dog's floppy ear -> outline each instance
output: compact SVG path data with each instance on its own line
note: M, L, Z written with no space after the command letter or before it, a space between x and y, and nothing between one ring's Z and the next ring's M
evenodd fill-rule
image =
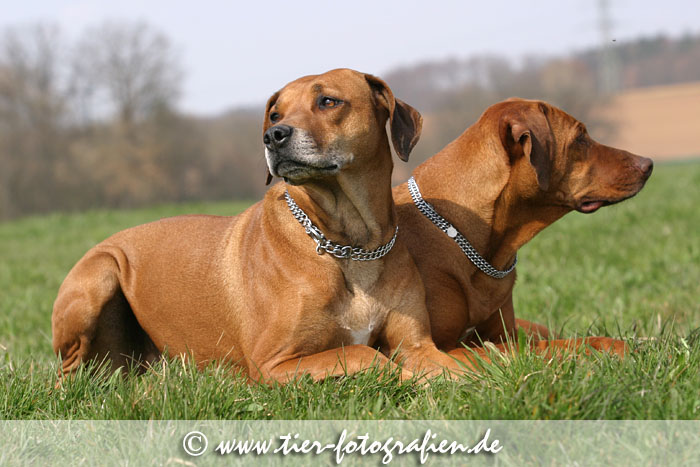
M502 142L511 157L526 156L535 171L539 187L543 190L549 189L552 162L551 153L553 142L551 131L547 117L547 107L541 103L536 109L522 107L511 109L502 116L500 130Z
M377 100L378 104L383 106L388 110L390 123L391 137L394 149L403 162L408 160L410 153L418 141L422 130L422 117L418 111L404 102L394 97L392 92L386 83L382 80L366 73L365 77Z
M270 121L269 116L270 110L277 100L280 94L279 90L271 96L267 101L263 124L263 136L270 125ZM267 172L266 185L269 185L273 178L273 177L269 170L269 166L266 169Z

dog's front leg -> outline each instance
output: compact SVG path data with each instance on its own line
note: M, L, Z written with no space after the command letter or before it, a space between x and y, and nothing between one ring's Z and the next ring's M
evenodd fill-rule
M532 341L530 347L531 351L546 358L559 358L580 352L589 355L592 349L602 352L611 353L623 358L629 350L625 342L607 337L586 337L588 338L544 340ZM513 356L518 346L517 342L495 344L488 342L484 346L467 348L463 347L456 348L448 352L448 354L466 365L478 369L479 365L492 363L494 355L501 354Z
M412 313L407 309L389 313L384 327L379 337L379 342L383 351L390 355L397 354L402 366L416 375L428 378L443 375L453 378L471 370L473 366L471 362L464 360L458 360L439 350L432 340L427 313Z
M268 369L264 365L258 372L260 382L267 382L276 381L282 383L286 383L307 374L317 381L328 377L349 376L373 368L392 371L392 370L401 371L401 380L409 379L413 376L410 371L399 370L395 364L377 350L365 345L351 345L300 357L296 356L276 364Z
M480 346L482 341L487 341L495 343L507 342L510 339L517 340L517 330L522 329L528 337L532 337L533 341L545 340L551 337L555 337L555 334L546 327L539 324L515 318L512 296L511 293L504 303L486 320L475 327L475 333L471 333L463 343L472 346Z
M535 352L549 357L574 352L578 352L583 351L584 354L591 354L590 349L614 354L620 357L624 357L629 351L627 344L623 341L607 337L585 337L587 338L544 340L533 342L532 347Z

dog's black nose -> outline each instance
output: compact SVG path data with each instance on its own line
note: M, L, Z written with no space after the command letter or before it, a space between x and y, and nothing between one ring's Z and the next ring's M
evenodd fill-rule
M263 141L266 147L270 149L278 148L282 146L288 142L292 134L293 130L291 126L280 124L269 128L264 134Z

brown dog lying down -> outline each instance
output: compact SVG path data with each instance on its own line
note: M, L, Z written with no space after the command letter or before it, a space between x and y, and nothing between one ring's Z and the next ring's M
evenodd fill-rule
M652 172L653 163L650 159L599 144L590 138L584 125L563 111L544 102L510 98L487 109L476 123L450 144L415 170L414 202L407 182L393 189L400 227L410 233L405 240L422 276L426 291L432 335L437 347L461 358L460 343L476 343L476 334L485 341L501 342L507 333L513 335L516 331L516 323L531 334L548 337L548 330L542 326L515 319L512 296L515 272L505 274L515 263L517 250L543 229L572 210L590 214L603 206L623 201L639 192ZM590 338L583 340L538 341L535 348L548 351L553 348L580 346L584 341L595 348L624 353L625 343L607 338ZM479 253L483 260L482 269L502 278L492 277L478 269L456 242L463 243L462 234L478 253L473 260L478 263ZM440 224L435 213L446 220L441 229L426 216L432 216ZM435 211L421 202L420 195Z
M393 146L404 161L420 136L422 120L418 112L396 98L382 80L350 70L335 70L321 75L304 77L287 85L268 100L263 131L269 172L288 181L271 187L263 200L236 217L182 216L158 221L119 232L91 249L70 272L59 290L52 317L53 347L62 359L62 374L71 374L82 361L109 356L115 369L131 361L151 362L166 350L170 355L189 354L200 364L223 360L239 366L251 379L285 381L304 372L317 379L330 375L352 374L378 364L394 364L370 346L381 346L389 354L399 350L406 377L411 371L442 372L443 366L456 368L456 361L434 347L419 273L400 236L396 240L397 224L390 183L392 160L385 124L389 119Z

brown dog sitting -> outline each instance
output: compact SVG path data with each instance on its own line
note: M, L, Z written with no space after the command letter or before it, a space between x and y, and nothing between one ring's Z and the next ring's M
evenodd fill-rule
M414 171L414 179L393 189L400 227L411 233L404 238L424 280L433 339L439 348L461 358L460 343L475 343L477 334L484 341L501 342L507 333L513 335L518 324L532 334L548 337L547 328L515 319L512 297L515 275L514 268L517 250L543 229L572 210L588 213L633 196L641 189L652 172L652 160L599 144L590 138L584 125L561 110L542 102L510 98L487 109L476 123L450 144ZM625 343L607 338L589 338L585 340L538 341L535 347L541 350L585 344L623 354Z
M321 75L304 77L289 84L269 99L263 128L269 172L288 181L271 187L264 199L236 217L184 216L166 219L119 232L91 249L72 269L62 285L54 306L52 325L54 350L63 358L62 374L71 374L82 361L109 356L115 369L126 365L132 359L149 362L163 353L191 355L199 365L215 360L233 363L255 380L286 381L304 372L317 379L330 375L352 374L376 364L393 364L370 346L379 345L390 354L398 350L408 376L413 371L439 372L443 366L455 367L454 359L438 351L432 341L421 279L398 231L390 183L392 160L385 124L389 120L395 152L405 161L420 135L422 119L414 109L395 98L383 80L350 70L335 70Z

